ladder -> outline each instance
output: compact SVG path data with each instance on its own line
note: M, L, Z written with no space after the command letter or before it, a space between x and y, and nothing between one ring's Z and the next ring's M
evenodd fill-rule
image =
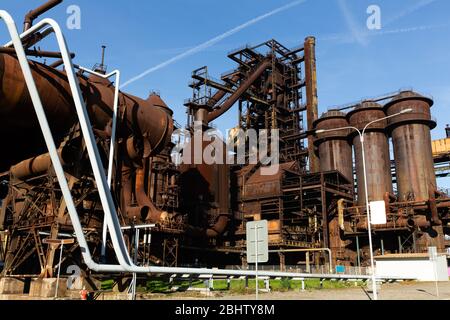
M40 236L35 228L33 228L32 231L35 242L35 246L39 261L41 269L42 272L45 268L46 262L46 258L45 254L43 250L42 243Z

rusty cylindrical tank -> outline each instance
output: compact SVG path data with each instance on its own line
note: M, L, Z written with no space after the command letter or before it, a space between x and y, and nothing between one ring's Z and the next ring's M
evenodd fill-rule
M364 142L367 175L368 195L369 201L380 201L384 199L386 193L393 193L390 157L388 136L386 132L387 120L373 123L364 133L365 144ZM366 125L372 121L379 119L384 118L385 114L381 105L371 101L364 101L352 111L348 113L347 117L351 126L355 127L362 131ZM358 206L365 206L365 193L364 174L362 154L362 147L359 134L355 130L352 134L355 151L355 161L358 190Z
M195 236L212 238L221 235L227 227L230 215L229 183L229 167L225 162L225 152L223 159L223 164L208 164L195 153L199 146L200 156L210 144L208 141L196 142L200 137L194 135L193 139L183 150L191 150L191 154L182 161L186 162L180 166L180 177L179 182L182 193L181 200L183 209L190 214L190 224L195 227L190 227L188 231L191 235ZM218 217L213 226L209 226L208 217Z
M0 140L0 150L8 152L8 157L0 158L0 171L8 170L10 166L29 158L45 153L46 149L30 97L18 62L15 57L5 54L0 54L0 136L9 138ZM146 156L158 153L170 141L173 128L173 122L171 116L159 99L151 96L147 101L121 92L119 99L121 106L125 108L124 123L118 132L118 139L122 138L127 139L131 136L135 137L134 141L139 141L139 155ZM45 65L35 62L30 62L31 69L53 134L58 144L76 122L77 118L69 84L65 73ZM110 131L112 120L112 110L114 98L114 86L110 81L94 76L87 78L79 75L80 86L89 114L94 129L106 132Z
M402 92L385 105L385 110L388 115L393 115L407 109L412 109L412 112L403 114L392 118L388 120L388 129L391 133L394 149L397 180L397 187L400 201L417 200L417 201L428 200L437 188L432 152L431 135L430 131L436 127L436 123L431 117L430 107L434 104L432 100L417 93L410 91Z
M349 141L350 128L345 130L341 130L317 134L314 142L318 150L320 166L320 170L323 172L332 171L336 170L342 173L345 178L353 185L353 160L352 147ZM333 110L325 113L321 118L314 122L314 126L315 130L329 130L341 128L349 126L345 113Z

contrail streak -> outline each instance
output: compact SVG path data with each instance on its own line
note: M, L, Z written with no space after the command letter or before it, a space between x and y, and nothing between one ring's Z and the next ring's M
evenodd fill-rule
M256 23L288 9L306 2L306 0L297 0L265 14L255 18L228 31L195 47L184 52L172 58L149 69L125 82L120 88L124 88L134 82L139 80L152 73L156 71L174 63L182 59L199 52L209 47L210 47L226 38L231 36L240 31Z
M433 29L444 28L450 26L450 24L441 24L439 25L427 25L411 27L396 29L377 31L366 32L365 35L367 37L372 37L386 35L422 31ZM347 34L341 33L343 34L333 34L322 36L316 37L321 41L337 41L343 43L352 43L358 41L353 37Z
M368 42L365 36L365 35L358 26L349 8L348 8L346 0L338 0L339 7L346 21L346 23L352 34L352 35L357 42L362 45L365 46L369 43Z
M398 20L402 19L402 18L415 12L421 9L422 8L430 5L437 1L438 0L423 0L411 6L401 12L392 18L387 21L384 25L387 26L393 23Z

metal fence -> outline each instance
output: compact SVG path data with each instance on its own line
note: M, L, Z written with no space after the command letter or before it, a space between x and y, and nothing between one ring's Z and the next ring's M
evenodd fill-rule
M371 276L371 267L354 267L342 266L330 268L328 264L318 266L312 265L308 268L307 266L301 265L286 265L283 270L279 265L270 265L258 264L258 270L261 271L286 272L292 273L307 274L340 275ZM255 265L248 265L245 269L241 266L235 265L228 265L220 269L233 270L244 270L255 271ZM206 267L208 266L190 265L183 265L183 267Z

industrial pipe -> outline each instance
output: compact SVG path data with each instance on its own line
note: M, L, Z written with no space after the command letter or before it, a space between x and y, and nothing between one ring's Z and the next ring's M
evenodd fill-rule
M207 104L210 107L214 107L218 104L217 103L221 101L227 93L226 91L222 90L218 90L209 100ZM236 82L241 78L239 75L235 75L231 78L231 82Z
M428 203L429 209L431 213L431 220L434 225L438 225L438 226L442 225L442 222L440 218L439 217L436 200L436 196L435 192L431 187L429 191L429 198Z
M24 31L27 31L33 25L33 21L41 15L50 10L59 4L63 2L63 0L49 0L49 1L35 9L26 14L24 21Z
M426 216L415 216L412 218L408 218L402 217L395 221L390 221L386 224L380 225L372 225L372 228L376 230L379 229L387 229L404 228L408 228L408 229L416 227L425 228L431 225ZM357 229L363 231L367 231L368 228L367 223L367 219L363 218L357 225Z
M135 190L136 200L139 206L145 208L149 208L149 216L145 222L152 223L156 223L166 219L169 214L167 212L163 212L156 207L147 195L145 191L144 185L145 177L145 173L143 168L137 168L136 171L136 181Z
M47 153L33 158L31 158L23 161L11 167L10 171L13 177L22 180L35 176L43 174L49 170L52 164L51 159L49 153ZM58 153L61 162L63 166L71 163L74 158L63 155L63 150L59 150Z
M214 110L208 114L208 122L212 122L228 111L238 100L248 89L261 75L265 71L273 65L271 59L268 58L260 64L251 74L239 87L219 108Z
M25 51L26 55L28 55L36 57L57 58L61 58L61 53L57 52L50 51L46 51L30 49L26 49ZM0 53L12 54L13 55L15 54L15 50L14 48L4 47L0 47ZM71 57L75 57L75 53L71 53Z
M310 133L314 128L314 122L318 120L318 103L317 82L316 59L316 55L315 51L316 41L315 37L309 37L305 39L304 48L305 78L306 84L307 112L307 129ZM308 146L309 166L311 173L316 173L320 171L320 165L319 160L315 151L314 141L314 137L311 133L308 137Z

